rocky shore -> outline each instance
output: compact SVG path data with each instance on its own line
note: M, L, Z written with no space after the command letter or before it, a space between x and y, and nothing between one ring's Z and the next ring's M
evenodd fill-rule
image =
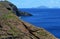
M0 39L57 39L55 36L45 30L46 29L35 27L35 26L23 21L24 20L22 20L17 17L21 15L20 14L18 11L17 7L11 3L7 1L3 1L1 2L0 3Z

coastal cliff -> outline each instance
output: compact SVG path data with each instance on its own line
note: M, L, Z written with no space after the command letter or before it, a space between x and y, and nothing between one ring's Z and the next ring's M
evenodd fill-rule
M4 2L0 2L0 39L58 39L50 33L45 30L42 28L35 27L35 26L23 21L24 20L19 19L18 16L20 15L15 14L16 12L14 11L18 8L14 8L13 6L17 7L15 5L11 6L8 4L12 4L12 3L5 1ZM11 8L12 6L13 8ZM7 4L6 5L6 3L7 3ZM14 9L14 10L12 10L13 9ZM19 10L17 10L17 11L18 11Z

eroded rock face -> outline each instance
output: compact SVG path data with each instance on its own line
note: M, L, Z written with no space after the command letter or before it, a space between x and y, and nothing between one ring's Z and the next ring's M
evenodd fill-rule
M9 10L2 4L0 2L0 39L5 39L3 38L8 39L58 39L50 33L45 30L41 28L38 28L28 23L21 20L14 14L13 15L14 11L13 13L9 8Z

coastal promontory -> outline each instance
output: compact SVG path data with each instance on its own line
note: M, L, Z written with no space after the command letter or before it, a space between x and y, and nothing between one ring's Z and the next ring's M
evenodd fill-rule
M33 25L26 22L20 19L19 19L19 17L18 17L19 15L16 14L19 13L17 12L18 10L17 8L13 8L17 6L13 5L13 4L7 1L2 1L2 2L0 2L0 39L58 39L55 36L48 32L49 32L42 28L38 28L38 27L36 27ZM13 7L12 9L11 7ZM13 6L12 6L13 5ZM17 9L17 10L16 9ZM16 13L17 12L17 13Z

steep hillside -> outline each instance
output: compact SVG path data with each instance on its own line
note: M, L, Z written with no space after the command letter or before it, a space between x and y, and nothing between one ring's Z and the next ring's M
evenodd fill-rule
M41 28L38 28L26 22L25 22L18 18L19 17L14 14L15 12L14 13L11 9L13 8L8 8L6 7L10 5L4 6L5 4L5 2L0 2L0 39L58 39L52 35L52 34ZM6 3L9 4L9 2Z

